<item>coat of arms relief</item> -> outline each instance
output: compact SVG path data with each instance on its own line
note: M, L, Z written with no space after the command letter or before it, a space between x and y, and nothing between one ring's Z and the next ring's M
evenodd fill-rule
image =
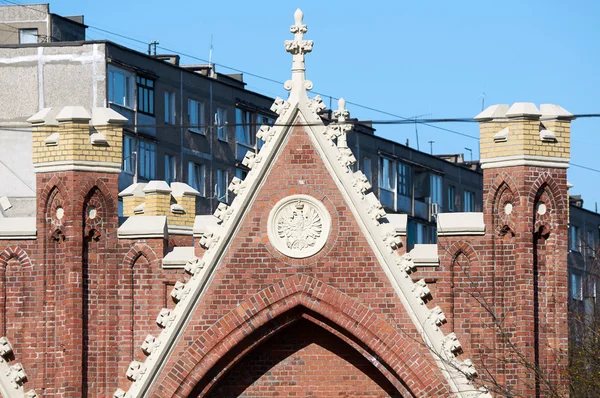
M277 250L290 257L299 258L308 257L315 254L322 249L328 238L331 222L331 218L324 205L315 199L307 195L294 195L283 199L276 204L269 216L269 239Z

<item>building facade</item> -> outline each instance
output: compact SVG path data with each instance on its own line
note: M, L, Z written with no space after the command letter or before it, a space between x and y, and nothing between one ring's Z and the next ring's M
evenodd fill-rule
M33 114L47 107L61 107L76 104L89 108L110 107L127 118L123 144L123 170L119 178L119 189L123 190L134 182L147 182L154 179L187 183L200 192L197 213L208 214L215 210L219 202L228 200L227 184L236 176L241 179L249 170L241 163L247 150L257 150L263 143L255 135L262 124L272 124L276 115L269 108L273 99L246 89L241 75L222 75L209 65L180 65L178 56L151 56L105 41L53 42L0 45L0 85L6 89L0 98L0 136L4 145L0 145L0 155L9 169L2 166L2 177L8 181L7 188L0 188L0 197L7 196L13 206L4 212L4 216L33 215L35 180L31 163L31 138L26 120ZM364 171L388 211L409 214L409 245L435 243L435 213L442 211L481 211L482 195L481 173L464 166L450 163L400 144L375 136L373 127L358 123L353 126L356 134L348 137L348 145L358 156L358 166ZM24 28L35 28L34 17L45 20L52 17L47 6L28 7L0 7L1 18L5 23L22 22ZM325 120L331 120L331 111L320 110ZM33 94L26 98L17 94L24 90Z
M263 124L258 135L265 142L257 153L251 147L241 162L248 174L228 180L229 195L210 215L196 215L196 202L202 193L185 183L160 181L136 182L119 191L124 139L131 125L122 114L109 107L68 106L45 108L27 119L32 127L32 167L36 175L36 217L0 219L1 327L5 338L0 339L0 392L7 397L35 397L28 387L47 396L184 397L211 396L375 396L464 397L569 395L566 380L568 275L566 265L569 211L566 175L568 165L571 114L558 106L523 103L492 106L480 114L483 181L482 212L435 212L437 244L408 246L408 214L387 214L385 207L408 206L398 194L403 182L402 164L415 165L387 150L379 159L383 173L396 170L397 191L380 201L366 174L353 168L358 157L349 146L353 130L343 99L327 124L319 114L325 107L321 99L308 97L304 58L314 45L303 37L307 30L297 9L286 49L292 56L292 78L284 86L291 92L287 100L277 98L270 108L277 116L275 125ZM413 186L412 202L434 196L438 186L435 169ZM140 79L144 102L153 84ZM119 223L119 196L127 220Z

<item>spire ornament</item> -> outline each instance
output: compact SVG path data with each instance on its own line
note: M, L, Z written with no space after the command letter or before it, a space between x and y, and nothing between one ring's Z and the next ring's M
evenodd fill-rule
M304 40L303 37L307 30L307 25L303 24L303 12L298 8L294 14L295 24L290 27L290 32L294 34L294 39L285 41L285 50L293 55L292 74L292 80L285 81L284 88L290 92L290 99L296 97L301 93L305 94L305 90L311 90L313 86L312 81L306 80L305 73L305 62L304 55L312 51L313 44L313 40Z

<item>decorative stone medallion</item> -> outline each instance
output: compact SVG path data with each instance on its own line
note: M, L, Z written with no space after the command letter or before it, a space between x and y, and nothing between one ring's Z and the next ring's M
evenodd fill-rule
M308 195L291 195L277 202L269 214L268 223L268 236L271 243L278 251L289 257L296 258L306 258L318 253L324 246L328 238L331 227L331 217L323 203Z

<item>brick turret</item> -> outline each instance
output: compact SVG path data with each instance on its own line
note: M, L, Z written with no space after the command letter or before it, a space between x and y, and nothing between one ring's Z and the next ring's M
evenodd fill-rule
M111 109L97 108L90 113L82 107L68 107L60 109L52 108L43 110L29 119L33 127L33 158L37 181L37 222L38 240L43 246L42 262L39 275L44 281L44 303L38 335L45 336L46 350L40 358L45 364L36 381L44 386L46 393L67 396L107 395L106 388L116 370L110 368L115 361L110 350L104 348L109 345L109 332L116 322L108 308L114 307L117 264L117 259L112 253L116 245L118 176L121 166L122 140L122 124L127 120Z
M565 378L567 343L567 299L568 295L567 262L567 248L568 202L566 172L570 154L570 122L574 117L558 105L541 105L540 110L533 103L516 103L511 106L497 105L488 108L476 117L481 127L481 162L484 173L484 210L487 235L485 254L480 253L483 263L488 262L487 273L481 278L493 288L486 292L488 303L497 320L495 324L498 352L502 359L495 370L502 374L501 378L506 385L525 396L546 395L550 389L567 393ZM540 370L539 375L531 371L532 364Z

